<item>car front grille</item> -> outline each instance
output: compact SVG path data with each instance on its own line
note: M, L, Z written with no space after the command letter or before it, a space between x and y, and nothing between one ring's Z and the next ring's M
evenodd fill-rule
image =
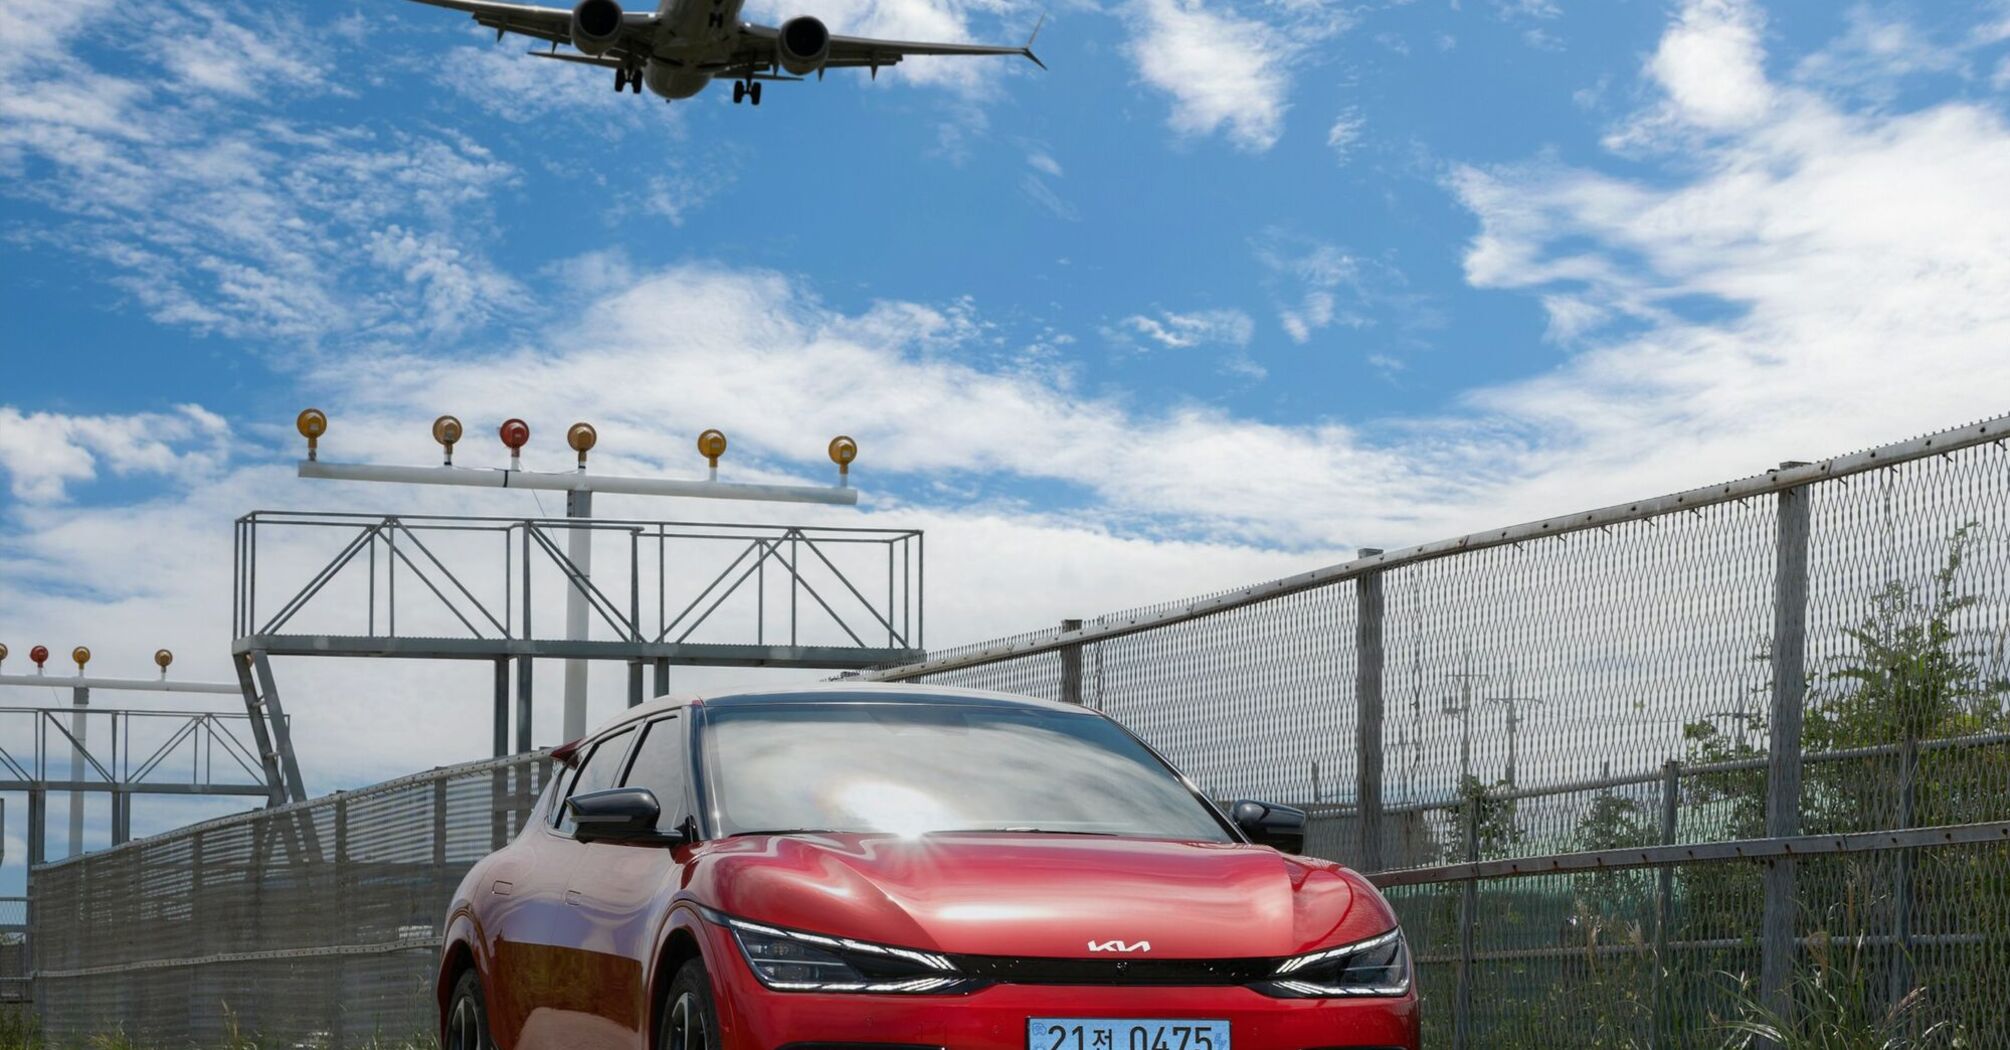
M1265 980L1274 974L1281 960L1268 958L1242 959L1106 959L1038 958L986 956L951 956L961 974L990 982L1035 985L1219 986L1245 985Z

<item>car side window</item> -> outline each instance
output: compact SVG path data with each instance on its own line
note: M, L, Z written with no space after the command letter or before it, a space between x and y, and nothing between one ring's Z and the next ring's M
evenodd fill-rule
M568 799L574 796L615 787L622 773L622 763L634 734L633 729L626 729L599 742L582 764L566 795ZM570 835L576 826L569 814L562 809L557 828L562 833Z
M658 830L671 831L688 817L687 777L688 761L682 720L674 715L649 724L624 786L646 788L654 794L661 808Z

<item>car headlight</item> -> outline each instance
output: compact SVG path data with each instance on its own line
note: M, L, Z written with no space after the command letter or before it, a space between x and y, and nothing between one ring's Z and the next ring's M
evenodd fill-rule
M1411 960L1400 929L1376 937L1283 960L1269 979L1256 987L1270 995L1294 998L1366 997L1393 997L1408 993L1411 981Z
M979 983L960 974L952 961L938 954L782 928L727 916L712 915L730 929L753 973L765 987L778 991L895 994L950 994L969 990Z

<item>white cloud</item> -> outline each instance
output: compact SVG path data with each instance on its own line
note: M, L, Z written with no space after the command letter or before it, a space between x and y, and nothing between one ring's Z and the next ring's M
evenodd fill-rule
M1794 79L1837 94L1854 93L1873 103L1887 103L1895 97L1901 80L1923 74L1952 72L1961 69L1965 60L1962 47L1936 43L1905 19L1861 5L1851 8L1846 17L1848 29L1839 39L1796 63Z
M39 45L35 60L0 67L0 192L43 206L51 217L33 228L30 244L66 251L108 267L114 283L154 320L238 338L325 339L336 335L437 333L492 314L517 299L513 283L486 261L481 206L493 190L511 184L516 172L464 137L436 129L417 134L284 118L269 96L276 91L313 95L337 90L316 31L289 12L259 14L261 41L147 81L128 79L132 58L213 47L206 36L255 19L238 6L188 5L158 10L164 40L111 38L112 56L93 61L69 49L87 23L51 16L59 31L0 22L0 33ZM383 249L408 241L428 258Z
M1279 323L1294 342L1305 345L1319 331L1338 322L1357 329L1372 323L1364 311L1356 308L1361 299L1362 261L1335 245L1272 231L1257 241L1256 249L1257 261L1269 271L1282 291L1284 302L1279 309ZM1350 306L1343 308L1338 292L1347 291Z
M226 461L231 433L227 421L197 405L179 405L175 412L93 417L26 411L0 404L0 473L8 474L10 490L16 499L36 503L62 502L70 484L95 480L103 469L121 477L147 474L174 477L187 483L205 480Z
M1697 0L1670 28L1647 72L1665 96L1640 119L1663 136L1701 128L1708 137L1681 140L1684 180L1639 179L1546 161L1458 171L1452 186L1483 223L1466 256L1467 277L1477 286L1531 290L1550 308L1552 333L1593 347L1551 375L1469 396L1468 405L1556 428L1568 447L1587 450L1664 434L1671 450L1640 459L1722 464L1727 472L1758 466L1735 451L1760 446L1809 454L1866 444L1865 420L1892 438L2003 411L2001 391L2010 388L2010 307L1999 291L2010 284L2010 213L2000 206L2002 185L2010 185L2010 125L1993 109L1953 100L1898 114L1846 109L1833 97L1765 79L1755 14L1719 0ZM1567 455L1545 470L1560 480L1579 460ZM1602 327L1616 317L1630 320L1632 332L1615 336Z
M1692 0L1684 5L1647 64L1647 72L1665 93L1665 103L1646 126L1669 123L1711 131L1728 131L1751 125L1765 115L1774 100L1774 90L1763 69L1765 55L1761 40L1764 24L1762 13L1746 0Z
M1163 311L1156 317L1135 315L1122 322L1126 327L1162 346L1170 348L1187 348L1206 345L1222 345L1240 348L1248 346L1254 335L1254 322L1245 312L1233 309L1217 309L1182 313Z
M1029 172L1021 180L1021 191L1027 198L1059 219L1070 222L1080 221L1080 211L1044 180Z
M1289 65L1308 42L1274 23L1200 0L1134 0L1123 9L1134 33L1126 48L1144 82L1172 97L1171 128L1185 136L1204 136L1222 132L1240 148L1259 152L1271 148L1282 135L1290 85Z
M573 63L536 58L525 53L520 37L496 41L491 31L477 29L470 32L477 42L449 48L429 60L434 82L499 119L518 124L563 120L570 128L598 122L608 135L647 123L675 130L680 126L682 110L646 92L640 96L612 89L612 71ZM442 12L432 17L448 17Z
M1327 143L1341 164L1348 163L1364 132L1366 121L1357 108L1349 107L1338 115L1328 132Z

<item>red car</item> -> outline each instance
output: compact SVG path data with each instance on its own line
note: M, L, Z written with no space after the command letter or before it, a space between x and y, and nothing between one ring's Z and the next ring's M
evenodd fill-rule
M1336 863L1302 857L1303 812L1243 801L1222 812L1153 750L1102 715L1073 706L990 693L916 686L818 686L643 706L556 755L563 767L519 838L472 869L451 904L437 986L446 1050L922 1050L1321 1050L1340 1047L1417 1048L1418 1009L1409 954L1390 907L1367 881Z

